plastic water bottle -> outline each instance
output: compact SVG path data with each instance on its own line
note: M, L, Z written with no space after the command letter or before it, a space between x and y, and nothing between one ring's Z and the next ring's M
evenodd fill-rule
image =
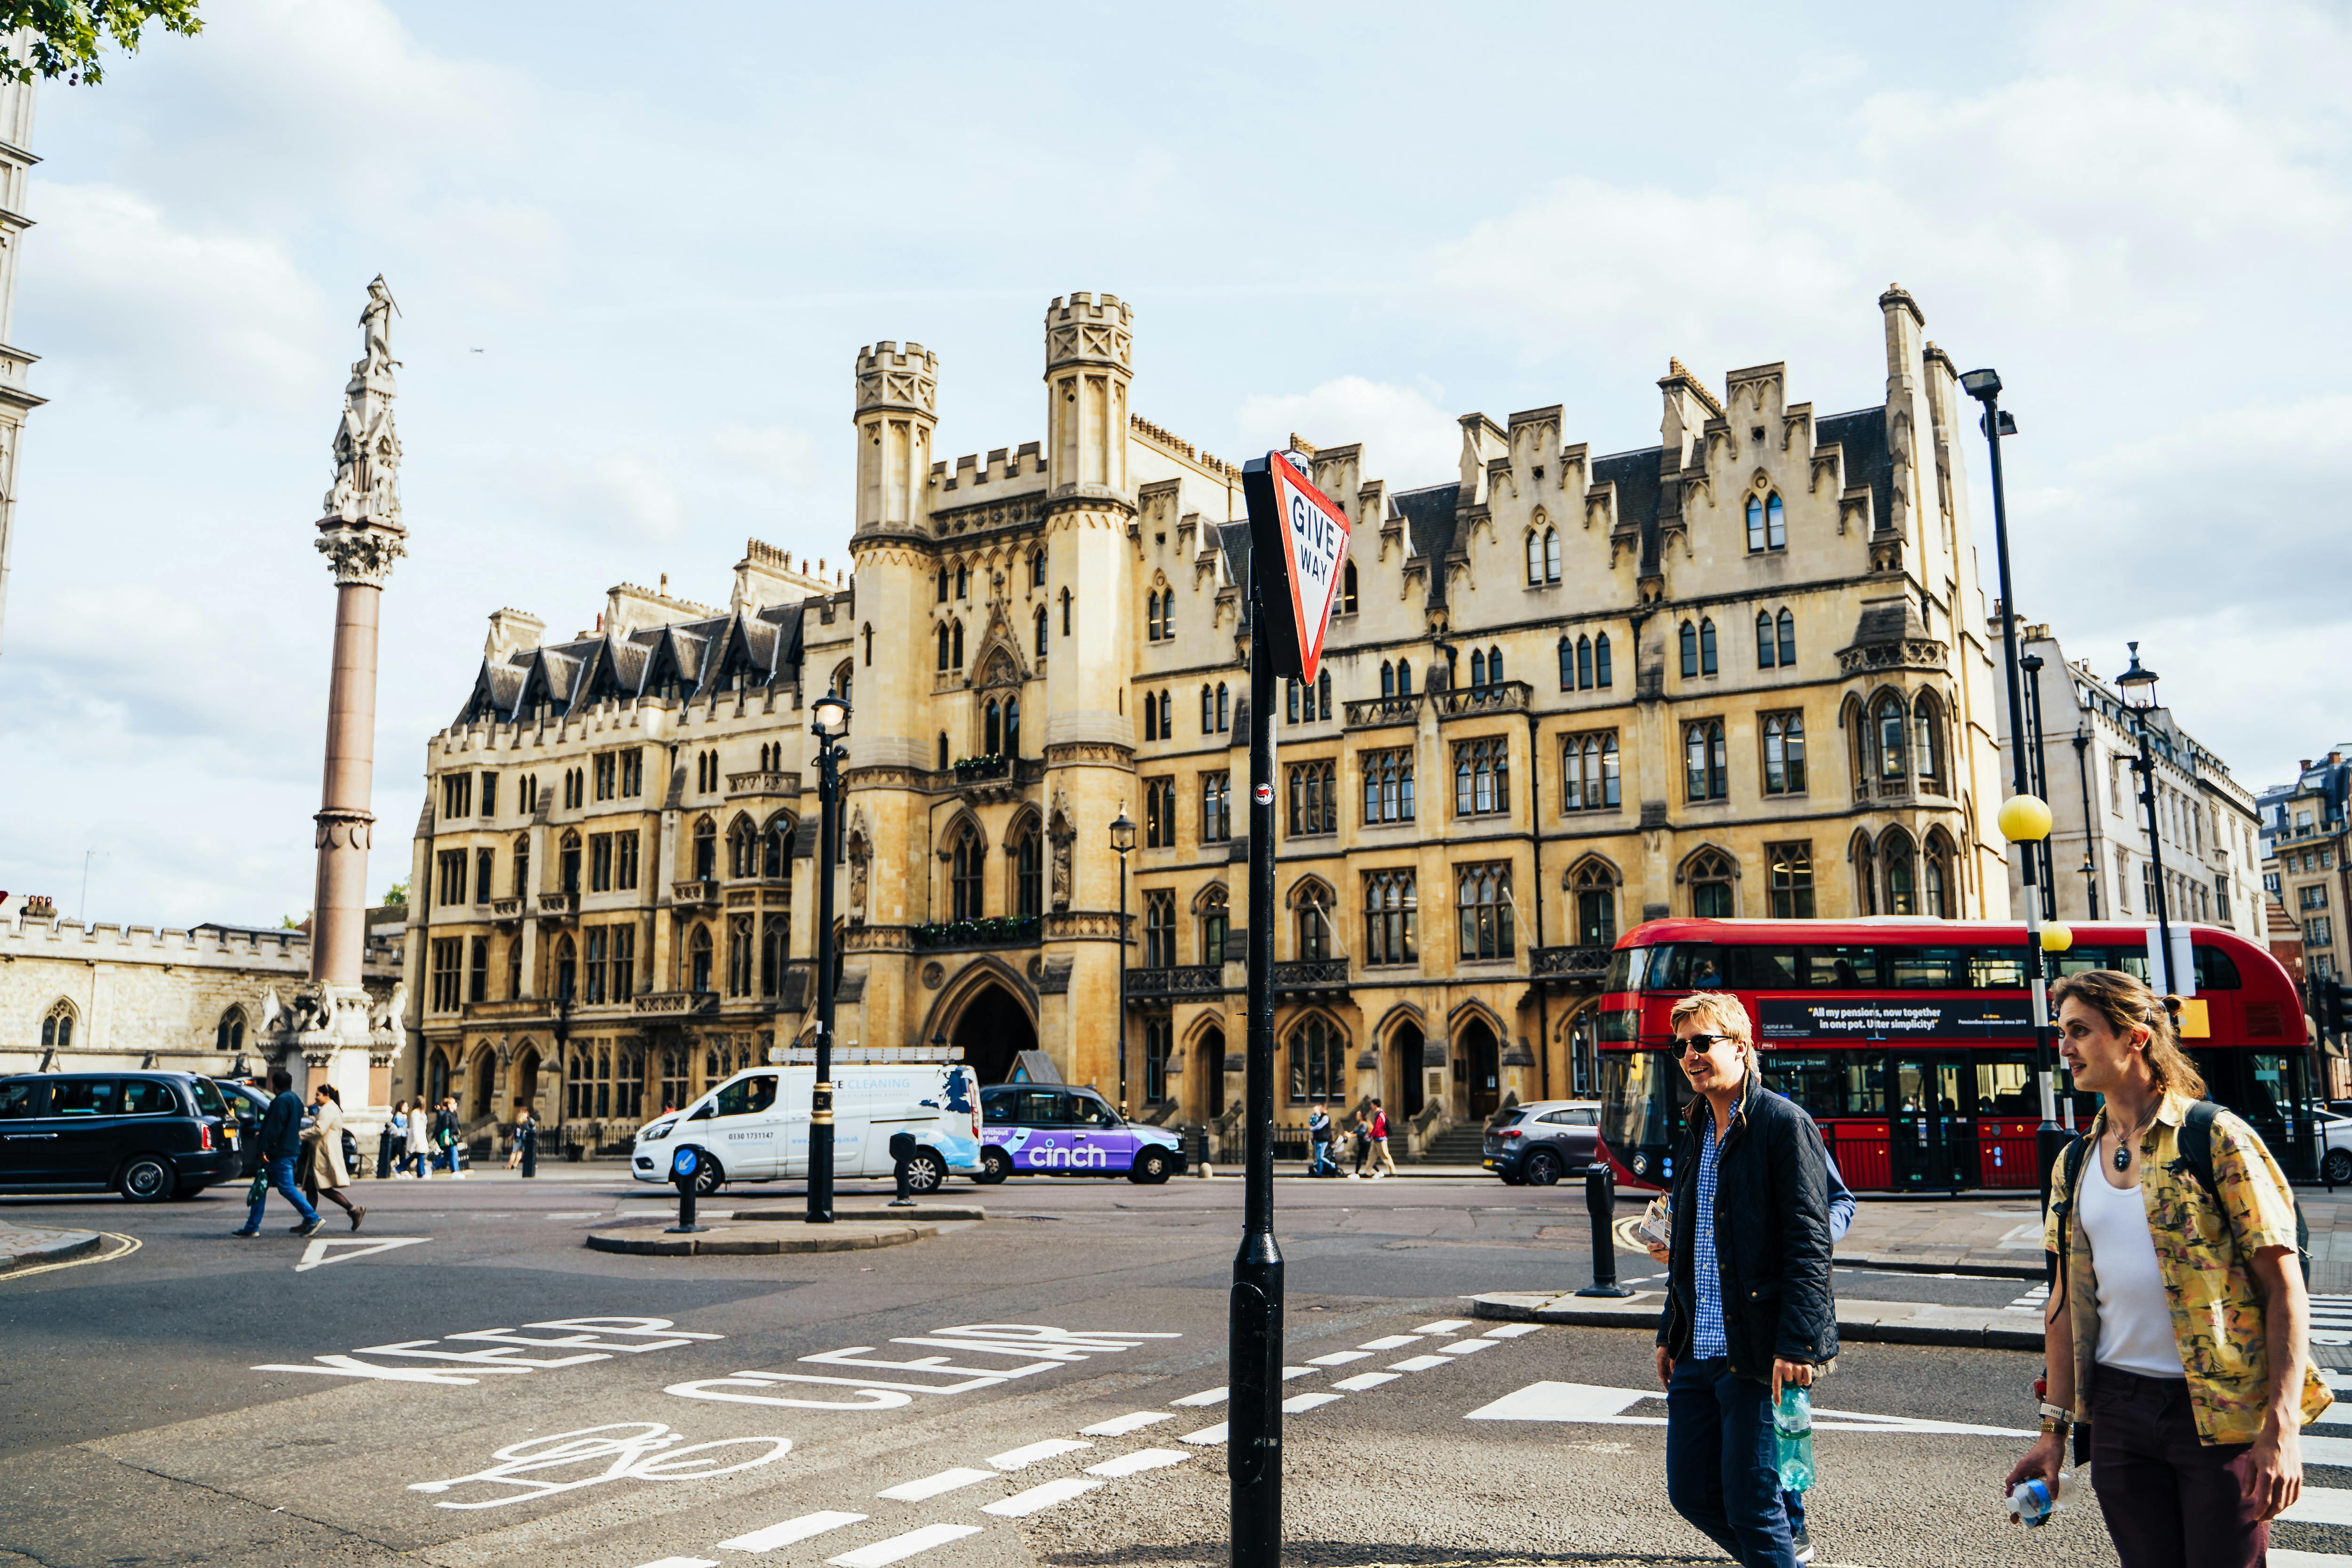
M2015 1487L2007 1501L2008 1511L2028 1528L2037 1528L2046 1524L2056 1512L2063 1511L2066 1506L2060 1498L2066 1477L2062 1476L2055 1489L2040 1478L2030 1479Z
M1800 1492L1811 1489L1815 1476L1810 1394L1802 1386L1785 1385L1774 1414L1776 1435L1776 1457L1780 1488L1784 1491Z

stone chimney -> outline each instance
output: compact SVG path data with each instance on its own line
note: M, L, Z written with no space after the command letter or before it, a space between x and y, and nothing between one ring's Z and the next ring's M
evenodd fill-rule
M510 607L505 607L488 616L489 628L484 650L486 658L495 663L515 652L535 648L541 644L545 624L537 617Z

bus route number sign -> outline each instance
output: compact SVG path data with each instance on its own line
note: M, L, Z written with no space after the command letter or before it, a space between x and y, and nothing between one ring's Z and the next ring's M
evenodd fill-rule
M1349 530L1345 513L1312 484L1296 453L1272 452L1244 466L1244 484L1252 530L1252 574L1277 675L1312 682L1318 674L1320 654L1344 569Z

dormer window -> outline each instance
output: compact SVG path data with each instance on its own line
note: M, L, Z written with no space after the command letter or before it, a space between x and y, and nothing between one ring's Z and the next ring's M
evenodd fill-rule
M1749 495L1746 504L1747 548L1751 554L1786 549L1785 512L1781 499L1774 493L1764 496Z

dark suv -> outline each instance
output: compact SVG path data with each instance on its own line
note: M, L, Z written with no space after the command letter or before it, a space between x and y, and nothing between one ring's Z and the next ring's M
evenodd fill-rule
M1598 1119L1601 1107L1598 1101L1547 1100L1515 1106L1496 1113L1485 1129L1482 1163L1508 1184L1550 1185L1569 1174L1580 1174L1598 1159Z
M0 1191L19 1193L112 1188L134 1203L191 1197L209 1184L236 1179L240 1154L225 1132L232 1113L212 1079L174 1071L47 1073L0 1078Z

